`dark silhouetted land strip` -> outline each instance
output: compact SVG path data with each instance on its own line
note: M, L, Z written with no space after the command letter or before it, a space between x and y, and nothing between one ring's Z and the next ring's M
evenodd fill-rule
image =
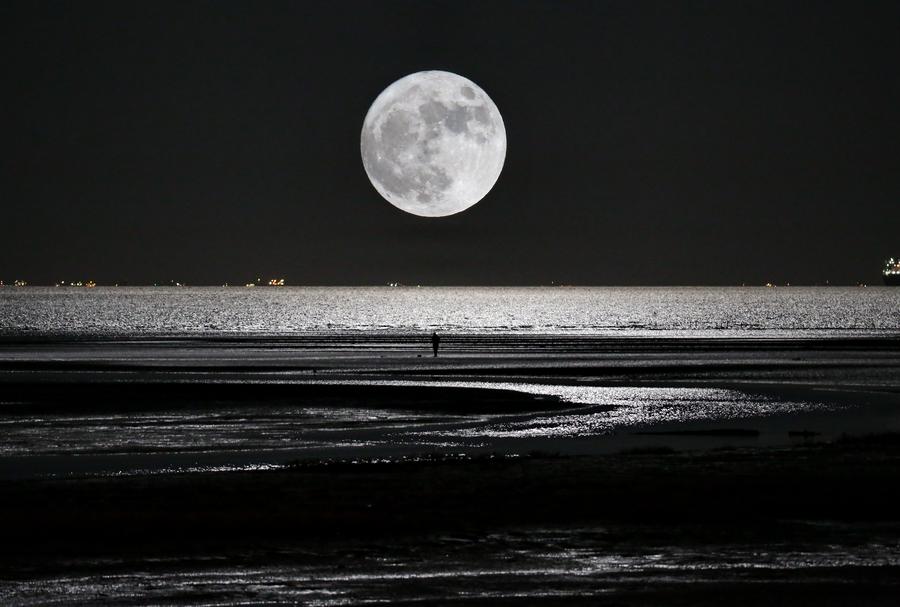
M653 431L648 431L634 432L638 435L661 436L711 436L734 437L753 437L759 435L759 431L751 429L729 428L723 428L721 429L693 430L675 430Z
M551 408L559 402L556 398L500 389L368 384L245 382L237 380L231 382L193 382L175 383L171 381L149 382L51 382L25 383L11 382L0 385L1 409L4 414L69 413L80 411L135 411L216 408L227 402L267 405L303 402L303 406L339 406L352 403L354 407L390 408L400 410L428 410L462 412L494 412L539 410Z

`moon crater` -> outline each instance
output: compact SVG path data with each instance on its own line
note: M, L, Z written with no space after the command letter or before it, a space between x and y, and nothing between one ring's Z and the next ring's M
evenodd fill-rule
M442 70L413 73L393 83L378 96L367 113L361 134L361 150L364 167L372 184L383 197L396 207L419 216L436 217L450 215L467 209L483 198L497 181L505 160L506 138L504 123L496 106L484 91L468 79Z

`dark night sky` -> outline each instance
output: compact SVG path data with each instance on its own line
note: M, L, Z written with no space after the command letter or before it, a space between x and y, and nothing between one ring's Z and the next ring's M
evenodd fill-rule
M282 274L293 284L549 284L695 284L877 282L882 258L900 254L900 4L868 2L624 2L111 2L3 3L0 12L3 93L0 97L0 279L39 282L91 277L101 282L181 280L200 285ZM379 197L366 178L359 156L360 125L370 104L383 88L402 75L425 69L444 69L469 77L486 90L504 115L509 141L505 170L491 194L470 210L447 219L424 219L404 214Z

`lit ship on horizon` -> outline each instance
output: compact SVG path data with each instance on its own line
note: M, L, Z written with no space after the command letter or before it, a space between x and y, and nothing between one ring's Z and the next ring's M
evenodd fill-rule
M900 259L891 258L885 262L883 270L883 279L886 286L900 286Z

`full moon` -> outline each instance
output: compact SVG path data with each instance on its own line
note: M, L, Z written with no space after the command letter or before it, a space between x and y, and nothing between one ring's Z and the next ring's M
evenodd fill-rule
M492 189L502 170L506 152L506 131L499 110L487 94L473 82L461 76L446 71L423 71L411 74L391 84L375 99L364 120L361 137L361 151L364 168L373 186L387 201L404 211L423 217L441 217L458 213L477 203Z

